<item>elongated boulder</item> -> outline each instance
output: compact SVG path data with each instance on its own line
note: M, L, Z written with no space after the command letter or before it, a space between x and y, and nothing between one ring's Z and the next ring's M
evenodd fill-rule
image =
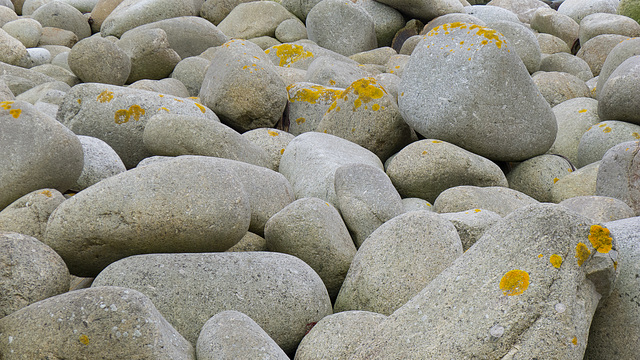
M398 106L405 120L412 128L425 137L447 141L491 160L520 161L543 153L550 148L555 139L557 127L553 112L534 84L525 66L505 38L495 30L481 26L463 23L450 23L432 29L416 47L405 67L399 89Z
M0 319L0 352L6 360L23 359L136 359L178 360L195 360L194 347L180 335L162 316L148 297L135 290L119 287L96 287L66 293L38 302Z
M205 157L188 157L159 162L131 170L106 179L76 195L59 206L49 218L44 242L58 252L69 266L71 273L81 276L94 276L111 263L124 257L137 254L171 252L200 252L223 251L236 244L248 230L251 216L246 192L233 171L219 162Z
M216 114L205 106L191 100L139 89L132 89L111 85L92 83L86 83L74 86L63 99L57 114L57 119L71 130L78 135L85 135L99 138L112 147L120 157L127 168L131 168L137 165L140 160L153 155L146 149L143 142L143 135L146 124L151 117L158 113L167 113L181 115L201 116L213 120L217 119Z
M100 29L101 35L105 37L110 35L119 37L126 31L142 25L162 20L176 17L197 15L195 4L193 0L124 0L114 9L111 12L104 20Z
M229 253L179 254L154 254L133 256L114 263L102 272L95 280L92 286L115 285L137 289L149 297L168 321L188 340L195 344L203 325L214 315L225 310L235 310L250 316L286 353L294 350L311 324L332 313L329 297L321 279L305 262L293 256L279 253L255 252Z
M518 210L495 225L472 247L432 281L417 295L386 319L354 353L351 359L425 359L479 358L498 359L582 359L586 347L590 323L599 301L612 291L616 275L617 247L608 229L593 223L587 218L558 205L540 204Z

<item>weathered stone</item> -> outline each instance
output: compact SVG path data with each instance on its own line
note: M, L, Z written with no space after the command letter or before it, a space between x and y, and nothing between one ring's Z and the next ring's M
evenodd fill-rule
M231 40L219 48L214 54L202 84L199 96L205 105L212 109L224 123L241 132L262 127L273 127L282 116L287 102L287 94L285 86L277 73L273 64L267 59L265 54L257 45L240 40Z
M516 161L523 160L547 151L555 139L556 123L551 109L535 86L526 68L516 53L511 51L504 37L492 29L461 23L455 23L437 27L430 31L415 49L403 73L398 102L400 111L409 125L423 136L447 141L479 155L493 160ZM453 81L458 86L450 86ZM445 46L452 46L451 51Z
M384 223L404 212L402 201L399 194L386 174L378 168L363 164L350 164L339 167L335 173L335 189L342 217L351 233L356 246L359 247L371 233Z
M175 67L170 77L177 79L182 82L187 89L190 96L198 96L207 70L210 64L210 61L197 56L183 58Z
M203 326L197 341L196 350L197 359L202 360L225 359L238 359L242 358L259 359L288 360L290 359L259 325L248 316L238 311L230 310L218 313L209 319Z
M350 265L353 257L356 253L356 248L346 226L342 220L339 212L332 206L319 198L304 198L295 201L271 217L265 225L265 238L269 251L290 254L304 261L316 271L324 283L331 299L335 299L341 287Z
M618 1L614 0L564 0L556 10L561 14L569 16L579 24L581 24L582 19L589 15L596 13L604 13L615 14L618 6Z
M520 23L518 16L513 12L505 8L496 6L474 5L464 7L465 13L476 17L488 24L500 21L508 21L516 23Z
M578 146L583 135L592 126L600 122L597 112L598 110L598 103L595 99L582 97L567 100L553 107L558 126L558 132L555 142L547 152L549 154L558 154L564 156L574 165L578 165Z
M74 33L77 37L79 41L91 35L91 29L87 20L81 12L72 6L62 1L53 1L47 3L40 7L31 14L32 18L40 23L44 27L52 27L70 31Z
M479 240L486 231L503 218L493 211L480 209L475 209L462 212L448 213L443 213L439 215L453 224L457 231L461 241L463 251L465 252Z
M530 24L531 20L537 9L542 8L549 8L548 4L542 1L536 0L491 0L486 4L492 6L496 6L504 8L516 14L521 22L525 24Z
M581 80L585 82L593 78L593 74L587 62L576 56L563 52L558 52L560 53L551 54L544 57L541 62L539 70L546 72L561 72L568 73L577 77Z
M74 45L68 56L68 64L73 73L84 82L92 82L119 85L124 85L131 71L131 61L126 52L109 40L99 37L94 36L83 40Z
M411 0L385 0L380 2L400 11L402 13L410 18L419 19L425 22L443 15L451 13L463 13L464 11L462 3L457 0L439 0L426 2Z
M590 220L561 206L540 204L518 210L495 225L472 247L409 301L380 324L352 355L352 359L377 359L400 358L404 359L481 357L488 358L543 358L582 359L586 348L590 322L600 300L611 292L616 276L617 247L606 228L591 224Z
M250 316L286 353L294 350L306 332L308 324L318 321L332 312L330 300L321 279L311 268L300 259L286 254L263 252L231 252L226 253L178 254L155 254L132 256L112 264L95 279L93 286L114 285L125 286L144 292L153 302L166 319L188 340L195 344L202 327L213 315L225 310L235 310Z
M397 31L405 25L404 19L401 13L397 10L385 4L372 0L357 0L356 3L363 7L365 11L373 17L375 34L376 32L377 46L380 47L391 46L394 37Z
M265 152L267 159L266 165L264 166L278 172L280 159L287 145L295 136L292 134L278 129L261 128L257 129L251 130L241 134L244 138Z
M555 106L567 100L579 97L589 97L590 93L589 89L583 80L571 74L564 72L550 71L552 72L538 72L532 76L533 81L544 98L548 102L551 107Z
M634 20L626 16L616 14L615 13L596 13L586 16L580 23L579 39L581 44L586 44L591 39L599 35L606 34L614 34L623 35L630 38L640 36L640 24Z
M557 203L578 196L591 196L596 194L596 180L599 167L601 161L597 161L574 171L558 180L553 186L551 192L551 201Z
M570 47L561 39L558 37L550 34L542 33L537 33L536 36L541 49L542 54L551 54L559 52L563 52L570 53L571 51Z
M87 83L74 86L65 97L56 118L76 134L95 137L104 141L112 147L120 157L127 168L132 168L141 160L152 155L143 145L143 134L147 121L156 114L166 112L177 115L185 115L200 116L215 120L215 113L206 107L189 99L171 97L159 93L104 84Z
M265 239L259 235L249 232L247 232L241 239L237 244L226 250L226 252L238 252L261 251L268 251Z
M128 88L135 89L139 89L156 92L167 95L172 95L178 97L189 97L190 95L188 91L184 85L181 81L173 78L164 78L160 80L153 80L147 79L139 80L129 85Z
M90 16L90 25L93 33L99 32L103 22L108 16L123 0L99 0L91 11Z
M447 220L434 213L427 211L417 211L403 214L388 221L371 234L361 246L353 260L334 306L336 312L348 310L364 310L389 315L403 305L462 254L462 245L455 227Z
M0 224L0 264L4 270L0 278L0 319L18 310L36 302L68 291L69 285L69 272L63 260L52 249L33 237L19 233L6 231L6 227ZM7 220L6 209L0 213L1 221ZM2 343L2 337L0 337L0 343Z
M240 4L245 3L252 1L253 0L226 0L222 1L218 0L206 0L202 5L199 12L200 16L205 19L217 26L234 8Z
M621 200L609 197L599 196L591 195L593 196L579 196L568 199L558 203L582 215L591 219L595 222L601 223L606 222L633 217L635 216L634 211L625 203Z
M352 83L370 75L361 66L351 59L345 58L349 62L336 59L333 56L324 56L316 57L314 61L309 65L304 81L328 87L334 87L345 88L351 85Z
M49 218L44 241L63 257L74 275L94 276L114 261L135 254L166 252L190 252L223 251L236 244L248 230L251 218L251 211L246 191L233 170L218 161L204 157L188 157L152 164L131 170L109 178L77 194L60 205Z
M434 207L438 213L449 213L465 211L472 209L484 209L492 211L504 217L521 207L538 203L538 201L523 193L506 187L487 187L465 186L458 186L443 191L438 197L434 203Z
M521 192L541 202L548 202L552 201L552 197L551 192L554 185L558 180L572 172L573 170L571 163L562 157L553 155L541 155L519 163L505 176L509 182L509 187L513 189Z
M640 183L638 182L640 171L640 156L637 155L640 149L639 141L629 141L617 145L608 150L603 157L598 172L596 184L596 195L603 196L607 196L622 200L633 209L636 215L640 215Z
M112 36L120 37L124 32L142 25L162 20L177 17L198 15L193 0L124 0L114 9L110 13L103 22L100 31L102 36Z
M615 69L623 62L629 58L636 55L640 55L640 38L631 38L621 42L612 49L607 56L607 58L603 64L597 82L596 93L598 99L606 82Z
M510 21L499 21L488 23L487 27L494 29L505 36L510 45L513 46L516 52L525 65L529 73L533 73L539 70L541 66L541 50L535 35L530 29L518 22Z
M79 290L52 297L31 305L0 319L0 351L6 359L42 359L103 358L124 359L195 360L194 347L180 335L162 316L148 297L137 291L120 287L97 287L88 289Z
M76 182L71 188L77 191L83 190L107 178L126 171L124 164L115 151L105 142L97 138L88 136L78 135L79 140L82 145L84 157L84 163L82 171Z
M435 201L439 194L449 188L462 185L485 186L508 186L507 180L499 167L489 160L449 143L438 140L426 139L412 143L404 148L390 160L386 172L402 197L418 197L431 202Z
M630 57L625 60L611 73L603 87L598 94L598 113L601 119L609 119L629 122L640 125L640 55L635 55Z
M414 211L418 211L422 210L429 211L434 211L432 204L423 199L417 198L403 198L402 201L403 209L403 213Z
M530 22L531 28L541 33L547 33L558 37L564 41L570 49L577 38L579 37L579 25L575 20L552 9L548 8L539 8L533 15Z
M578 159L577 166L582 167L591 163L601 160L607 151L617 144L636 140L640 138L640 125L630 123L621 121L615 121L603 121L594 125L582 135L578 148ZM599 107L603 105L599 102Z
M9 205L0 212L0 231L8 231L30 236L40 240L44 239L44 235L48 219L51 214L65 199L63 195L58 191L54 189L40 189L23 196Z
M270 1L254 1L239 4L217 25L219 30L227 36L231 38L248 39L263 36L275 36L275 31L279 24L288 19L295 19L295 16L279 3Z
M31 104L21 101L5 101L0 104L0 129L0 153L6 154L0 158L0 209L4 208L15 200L32 191L45 188L54 188L62 192L68 190L75 182L82 170L83 162L82 146L76 136L67 128L58 122L36 110Z
M18 40L27 48L33 48L37 46L40 40L42 33L42 25L36 20L28 18L22 18L7 23L2 26L2 29L6 31L10 35Z
M627 36L614 34L604 34L600 35L597 35L581 45L580 49L575 55L586 61L590 67L594 76L598 76L605 61L612 49L621 42L629 38Z
M170 75L173 70L180 60L180 56L170 47L167 35L162 29L154 28L144 29L140 30L136 28L125 32L115 44L127 54L131 61L131 70L126 83L132 83L141 79L162 79Z

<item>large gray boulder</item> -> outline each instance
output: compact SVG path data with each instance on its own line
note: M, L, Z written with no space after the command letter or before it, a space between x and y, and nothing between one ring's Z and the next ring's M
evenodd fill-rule
M440 26L431 30L417 46L404 70L399 89L398 105L404 118L411 127L423 136L447 141L486 158L504 161L520 161L543 153L549 149L555 139L557 127L553 112L534 84L525 66L503 35L492 29L466 23L453 23Z
M609 295L616 277L617 246L607 229L561 206L541 204L519 209L495 225L472 247L432 281L414 297L380 324L352 355L351 359L387 359L391 358L414 359L434 358L547 359L556 358L582 360L585 351L591 320L600 300Z
M6 360L29 359L146 359L169 360L195 360L194 347L178 333L162 316L148 297L135 290L119 287L94 287L70 292L49 298L31 305L0 319L0 352Z
M49 218L44 241L61 255L74 275L85 276L94 276L112 262L131 255L148 253L224 251L234 245L242 238L249 228L251 213L246 190L233 171L216 160L203 157L188 157L152 164L131 170L109 178L79 193L59 206Z
M30 236L42 240L44 236L48 219L51 214L61 203L65 201L65 197L58 191L54 189L40 189L29 193L16 200L0 212L0 231L8 231Z
M67 61L69 67L78 78L85 82L93 82L117 85L124 85L131 71L131 60L126 52L109 40L99 37L90 37L75 44L68 55Z
M604 84L603 88L598 93L598 113L601 119L619 120L629 122L640 125L640 55L630 57L625 60L613 71Z
M4 270L0 276L0 319L20 309L38 301L67 292L69 288L70 277L69 272L62 258L52 249L36 239L30 236L13 232L6 232L0 229L0 264Z
M178 254L154 254L133 256L116 262L103 271L95 280L92 286L115 285L137 289L149 297L168 321L188 340L195 344L202 327L214 315L225 310L236 310L250 317L286 352L293 351L307 331L307 325L332 313L329 297L322 281L316 273L300 259L286 254L261 252L232 252L228 253Z
M434 203L437 212L442 213L448 213L464 211L471 209L484 209L492 211L504 217L517 209L528 205L537 204L538 201L523 193L506 187L488 187L466 186L458 186L443 191L438 197Z
M135 28L142 25L170 18L185 16L193 16L198 14L193 0L124 0L114 9L110 13L104 20L100 29L100 33L104 37L112 35L118 37L128 30Z
M607 151L603 157L598 170L596 185L596 195L612 197L623 201L632 208L637 216L640 215L640 183L638 180L640 177L640 157L638 153L640 149L639 141L630 141L618 144Z
M73 185L80 175L83 167L83 156L82 147L76 135L60 123L36 110L33 105L22 101L2 101L0 105L0 153L4 154L0 159L0 210L14 201L32 191L45 188L54 188L62 192L67 191Z

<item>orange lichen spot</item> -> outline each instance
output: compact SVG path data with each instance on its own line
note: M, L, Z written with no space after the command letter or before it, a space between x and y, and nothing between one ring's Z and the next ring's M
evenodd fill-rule
M504 295L509 296L513 296L522 294L528 288L529 284L529 274L521 270L515 269L507 272L502 278L499 284L500 289L502 290Z
M614 271L618 269L617 268L618 262L616 261L614 261Z
M241 68L244 70L248 68L248 65L246 65Z
M267 130L268 135L273 136L271 137L279 136L279 133L276 132L271 130Z
M194 102L194 105L199 108L199 110L203 113L207 112L206 111L205 105L204 107L203 105L196 102Z
M305 118L301 117L295 120L295 121L298 125L303 124L306 120Z
M404 92L403 91L400 95L400 96L404 96Z
M312 104L316 104L318 100L325 102L333 102L341 95L343 91L339 89L332 89L319 85L314 85L309 88L304 88L296 92L295 95L289 97L289 101L293 102L298 101L304 101Z
M329 82L330 85L334 86L336 83L336 81L330 79Z
M587 112L587 109L582 109L577 112L579 113L583 113Z
M588 238L594 248L600 253L608 253L612 248L612 239L610 236L610 230L606 228L599 225L592 225L590 228L590 234Z
M577 337L574 336L571 341L573 345L576 345L577 347L578 340L577 342Z
M0 102L0 107L1 107L6 110L11 109L11 104L15 103L13 102L15 101L4 101Z
M542 258L544 255L543 254L539 254L538 257L538 258Z
M283 147L280 151L281 156L284 152L285 150Z
M464 41L462 41L458 44L463 45L464 45Z
M471 61L471 58L468 58L468 61Z
M8 112L12 115L13 118L18 118L21 114L22 110L20 109L13 109Z
M363 78L354 82L348 87L344 91L341 97L343 99L347 98L347 95L352 92L359 97L354 101L353 111L360 107L364 104L367 104L375 99L381 99L386 92L381 86L377 84L376 80L373 78Z
M612 129L609 127L605 127L603 130L604 133L608 133L611 132Z
M570 167L568 170L569 173L573 172L573 171Z
M140 117L145 114L145 110L135 103L134 105L130 106L128 110L120 109L115 112L114 118L116 124L122 124L127 122L133 117L134 121L139 121Z
M324 128L323 133L327 133L327 130L325 129Z
M181 103L184 101L182 99L174 98L175 99L172 99L176 101Z
M81 99L77 99L78 104L81 104L82 102L82 100Z
M398 69L401 67L398 65L393 68Z
M336 107L336 111L338 112L342 109L339 107L340 106Z
M427 152L425 149L422 153L422 155L426 155L427 153Z
M600 127L605 127L606 125L606 123L603 123L598 126Z
M333 110L337 107L337 102L334 101L330 106L327 111L327 113L328 113Z
M583 243L581 242L577 244L576 249L576 253L575 257L577 258L578 265L581 266L589 257L591 253L587 246Z
M125 123L129 121L130 115L128 111L124 109L120 109L115 112L114 118L116 124L121 124Z
M101 103L110 102L113 98L113 92L106 90L102 91L97 97L97 101Z
M635 139L640 139L640 134L636 133L638 132L633 132L632 135Z
M357 129L353 128L352 127L351 132L355 132L355 130Z
M163 110L167 112L170 112L170 110L165 107L162 107L158 108L158 111Z
M79 338L80 343L82 343L84 345L88 345L89 343L89 338L85 335L80 335Z
M51 191L49 190L44 190L39 193L40 194L42 194L46 196L47 197L51 198L53 195Z
M159 97L163 98L165 95L161 94L159 94Z
M145 110L138 105L136 104L135 104L131 106L128 111L133 117L135 121L139 121L140 117L145 114Z
M482 40L481 43L483 45L487 45L488 44L488 40Z
M557 181L560 179L556 177L553 179L553 182L554 184L558 182Z
M374 111L378 111L380 109L380 105L378 104L373 104L372 106L372 110Z
M556 254L552 254L550 257L550 263L556 268L560 268L563 261L562 257L561 256Z
M199 100L199 97L195 96L197 97L187 97L188 99L195 100Z
M474 209L474 213L477 213L481 212L481 209Z
M442 143L442 141L438 140L432 140L432 143L437 144L438 143Z

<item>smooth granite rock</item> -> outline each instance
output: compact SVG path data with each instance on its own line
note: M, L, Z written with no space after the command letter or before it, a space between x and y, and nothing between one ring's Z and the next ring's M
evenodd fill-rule
M58 191L54 189L39 189L23 196L12 203L0 212L0 231L8 231L30 236L43 241L48 219L51 214L65 199L63 195Z
M105 18L99 31L103 37L112 35L113 36L120 37L124 32L142 25L162 20L177 17L198 15L193 0L124 0Z
M625 121L640 125L640 55L636 55L630 57L625 60L613 71L604 84L598 95L599 106L598 113L601 119L607 119Z
M591 195L593 196L579 196L568 199L561 202L558 204L568 208L591 219L595 222L606 222L635 217L634 210L621 200L609 197L599 196Z
M506 187L487 187L465 186L458 186L446 190L441 193L436 200L433 205L438 213L449 213L465 211L472 209L484 209L492 211L504 217L519 208L538 203L538 201L523 193Z
M640 181L640 157L637 155L640 150L639 141L630 141L618 144L607 151L603 157L598 171L596 183L596 195L612 197L623 201L632 208L637 216L640 215Z
M124 85L131 71L131 61L126 52L109 40L99 37L90 37L75 44L68 56L68 65L75 75L84 82L92 82L116 85Z
M441 217L448 220L453 224L457 231L461 241L463 250L465 252L479 240L486 231L503 218L493 211L480 209L473 209L462 212L448 213L440 213Z
M551 155L540 155L520 163L513 168L506 176L510 188L521 192L541 202L548 202L552 201L552 189L555 183L572 172L573 170L571 163L561 156Z
M574 171L558 180L553 186L551 192L551 202L557 203L578 196L591 196L596 194L596 182L598 170L600 165L600 161L597 161Z
M75 184L71 188L77 191L83 190L92 185L107 178L126 171L126 167L116 152L105 142L97 138L88 136L78 135L79 140L82 145L84 157L84 165L81 173Z
M578 160L576 166L581 167L597 161L601 160L607 151L616 145L625 142L640 139L640 125L621 121L610 121L603 121L594 125L582 135L578 148ZM599 107L601 106L601 102L599 102Z
M584 97L580 97L567 100L553 107L553 109L558 125L558 133L555 142L547 152L549 154L558 154L564 156L574 165L578 165L578 146L583 135L592 126L600 122L598 115L598 103L595 99Z

